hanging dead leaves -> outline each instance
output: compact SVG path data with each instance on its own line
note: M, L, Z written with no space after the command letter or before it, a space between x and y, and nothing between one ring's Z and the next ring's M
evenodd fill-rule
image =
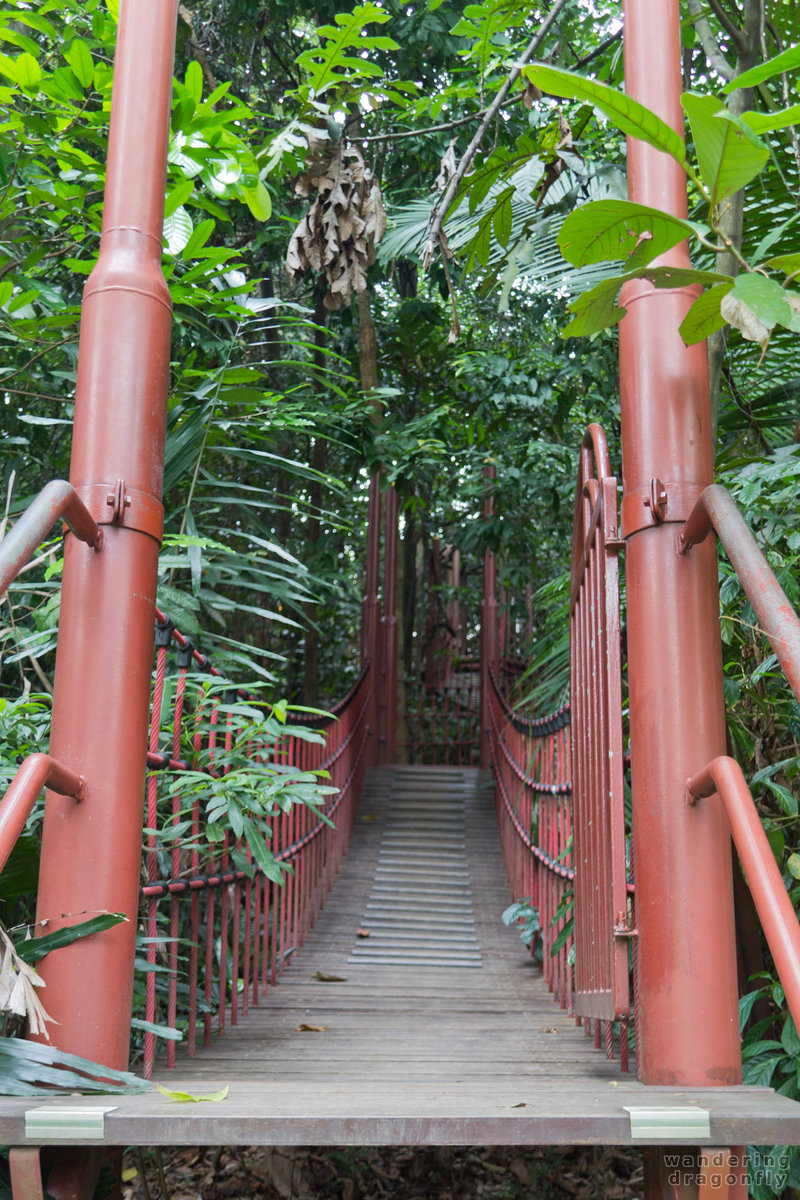
M324 274L328 285L324 301L326 308L333 311L348 305L354 293L363 292L367 286L367 269L375 260L376 248L386 229L386 216L379 187L357 148L342 139L335 143L318 143L313 147L307 170L295 183L295 193L308 198L316 193L316 197L294 232L287 251L287 268L293 279L311 269Z

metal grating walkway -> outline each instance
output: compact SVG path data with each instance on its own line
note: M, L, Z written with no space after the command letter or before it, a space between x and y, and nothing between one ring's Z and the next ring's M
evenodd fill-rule
M631 1144L631 1109L679 1110L691 1119L707 1111L711 1136L676 1136L673 1114L665 1144L800 1144L800 1106L766 1088L648 1089L619 1074L545 990L539 969L499 918L508 901L489 776L471 768L400 768L370 771L350 849L316 927L265 1001L208 1048L161 1077L167 1086L205 1095L229 1084L228 1098L219 1103L180 1104L159 1095L53 1099L46 1107L108 1109L99 1119L102 1138L85 1132L86 1118L62 1116L69 1143L128 1145L265 1145ZM0 1143L25 1146L25 1113L36 1101L0 1097ZM451 886L430 888L432 870L456 870ZM392 901L404 906L405 918L390 922ZM445 964L434 945L450 955Z
M465 789L460 774L453 772L454 779L435 777L436 782L421 790L419 768L409 772L394 771L390 804L385 820L373 888L365 910L362 929L369 931L369 937L359 939L348 960L352 964L370 963L379 965L480 968L482 962L472 901L465 825L469 805L479 802L479 792Z

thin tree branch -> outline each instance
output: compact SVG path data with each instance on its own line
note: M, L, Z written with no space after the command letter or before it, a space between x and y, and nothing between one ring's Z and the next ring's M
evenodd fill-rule
M737 47L741 47L744 43L745 39L741 27L736 24L718 0L707 0L708 6L714 14L719 22L735 43Z
M704 52L709 63L716 72L727 82L731 81L734 76L734 69L725 58L713 33L708 19L704 16L705 4L700 0L688 0L688 7Z
M414 130L397 131L363 137L358 137L354 139L360 143L382 142L422 136L429 134L448 131L474 122L482 118L488 110L482 109L473 114L444 123Z
M486 110L480 124L450 181L431 214L422 257L423 269L427 270L442 232L444 221L454 200L462 180L469 170L488 128L504 103L511 89L521 74L521 70L534 56L566 3L566 0L555 0L553 6L522 56L509 73L492 103Z
M589 64L597 58L614 44L622 38L623 34L622 27L618 31L611 35L596 47L593 51L582 58L577 60L572 69L581 69Z

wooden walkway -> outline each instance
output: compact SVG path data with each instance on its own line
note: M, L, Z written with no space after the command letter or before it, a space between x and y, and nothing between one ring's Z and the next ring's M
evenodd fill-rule
M108 1107L102 1136L110 1144L631 1144L645 1107L659 1109L646 1141L692 1144L800 1143L800 1107L762 1087L703 1090L644 1089L607 1061L552 999L515 932L502 926L501 913L508 903L489 776L474 769L403 767L370 772L350 850L317 926L260 1007L194 1059L182 1058L174 1072L161 1074L165 1086L208 1094L229 1084L229 1096L220 1103L178 1104L157 1094L90 1101L70 1097L47 1105ZM23 1119L32 1102L0 1098L0 1142L25 1145ZM677 1110L687 1118L682 1134L666 1110ZM76 1126L68 1140L83 1141Z

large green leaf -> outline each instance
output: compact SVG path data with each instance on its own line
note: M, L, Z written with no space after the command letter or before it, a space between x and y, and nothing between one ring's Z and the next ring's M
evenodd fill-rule
M784 51L773 58L745 72L726 84L723 90L730 91L744 87L753 87L774 77L779 74L797 69L800 65L800 45L796 45Z
M731 278L717 273L689 268L661 267L646 267L604 280L589 291L576 298L568 307L575 317L562 332L564 336L589 336L618 323L625 314L626 308L616 305L617 294L626 282L636 279L646 279L659 289L672 289L696 286L720 287L728 290Z
M749 272L737 277L731 293L732 297L745 305L769 330L780 325L800 332L800 313L793 310L786 292L776 280L767 277L758 272Z
M35 963L52 951L70 944L85 937L104 931L129 919L122 913L102 913L75 925L62 928L38 938L33 938L15 945L15 949L20 958L29 963Z
M544 91L562 97L588 101L603 112L622 132L638 138L667 153L683 165L685 161L685 148L681 136L658 116L629 96L594 80L560 69L542 64L533 64L522 68L521 73Z
M741 119L745 125L755 133L759 133L784 129L800 122L800 103L776 112L746 112L742 114Z
M20 1039L0 1037L0 1095L43 1096L65 1091L98 1094L139 1093L152 1090L153 1084L128 1072L122 1072L81 1057L63 1052L49 1045Z
M730 113L715 97L684 93L681 101L690 123L702 180L707 190L712 205L716 205L742 188L760 173L769 158L769 148Z
M687 238L693 228L689 222L652 208L623 200L599 200L574 210L565 220L558 237L559 248L566 259L575 266L582 266L604 260L624 260L632 270L642 266Z
M726 319L721 315L720 308L722 298L734 285L731 277L727 283L712 287L702 293L688 311L679 328L681 336L686 344L690 345L704 340L726 324Z

